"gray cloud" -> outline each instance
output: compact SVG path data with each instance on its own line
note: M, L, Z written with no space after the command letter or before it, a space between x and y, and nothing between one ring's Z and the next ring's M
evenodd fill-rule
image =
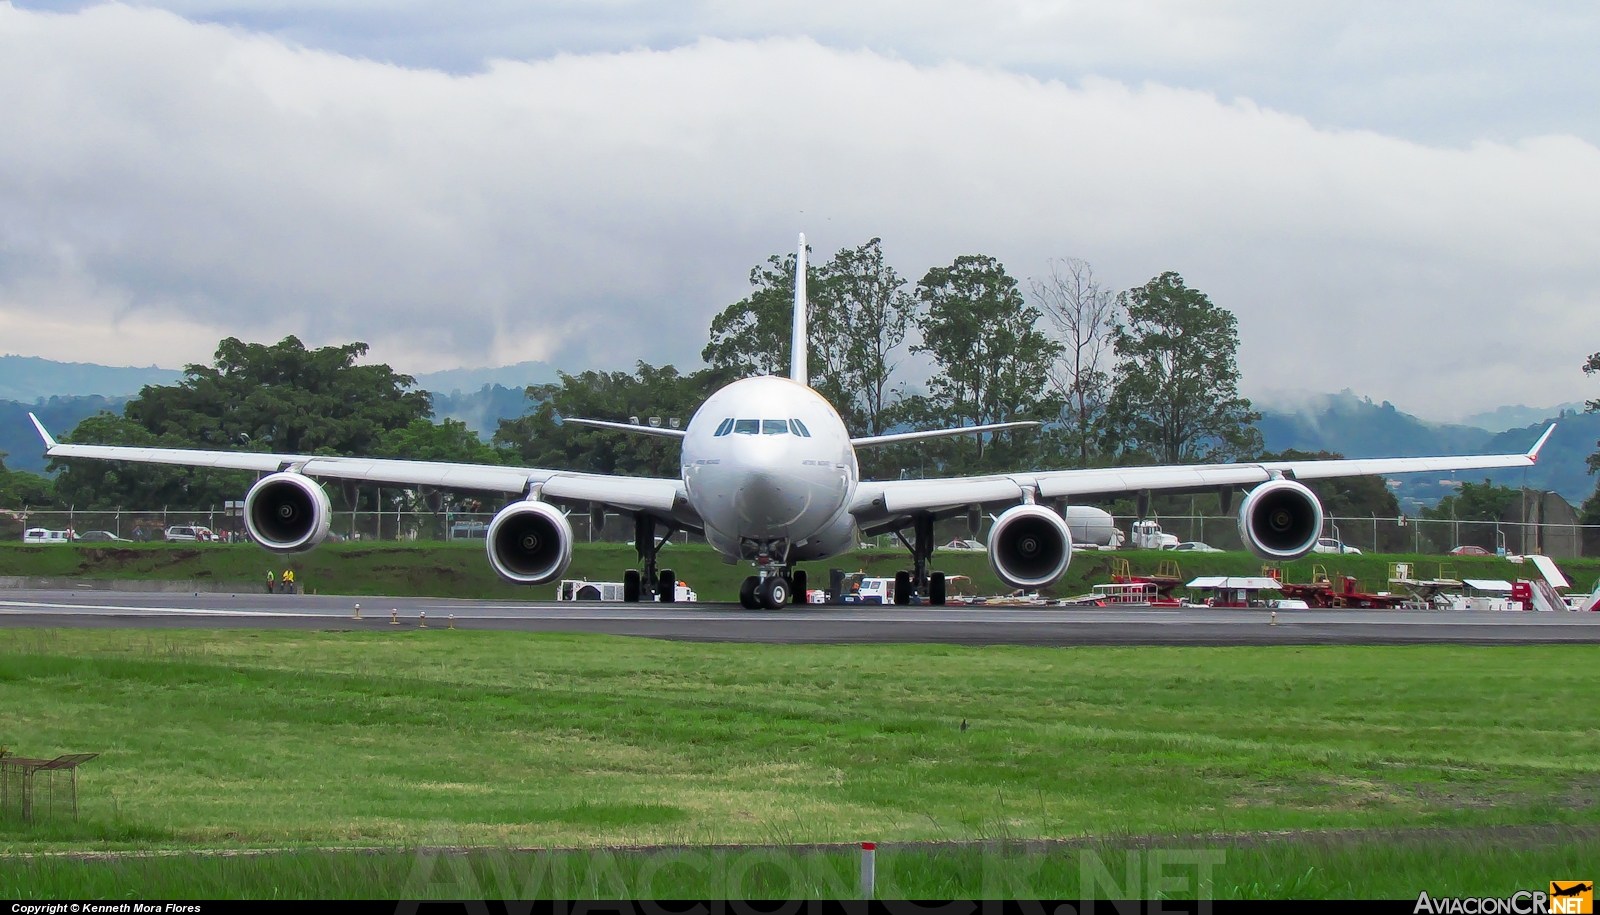
M808 37L841 50L863 49L925 65L956 61L1071 82L1089 76L1194 89L1302 114L1320 127L1372 129L1425 142L1464 144L1485 137L1509 139L1554 132L1572 133L1600 143L1600 70L1592 50L1600 34L1600 12L1582 0L1503 2L1328 0L1286 3L1269 0L905 0L775 0L758 4L728 0L557 2L450 3L439 0L149 0L190 19L269 33L295 44L381 61L459 73L478 73L492 59L539 60L559 54L671 49L707 37L737 40ZM23 0L28 7L77 9L83 0Z
M1241 317L1244 374L1250 388L1354 389L1424 413L1572 399L1584 383L1575 367L1600 338L1595 250L1600 234L1600 150L1564 135L1440 148L1372 132L1321 129L1305 118L1193 91L1092 79L1073 86L960 62L924 66L875 52L837 50L807 39L707 40L671 50L564 55L529 63L498 61L471 75L407 68L295 47L272 37L117 5L58 15L0 9L0 243L0 348L57 358L167 364L202 358L224 332L266 339L292 330L315 342L366 338L379 356L411 371L538 358L625 366L632 358L694 362L711 314L743 294L747 269L804 229L821 253L880 234L893 261L909 276L974 250L1001 256L1020 277L1043 269L1048 256L1084 256L1118 286L1173 268Z

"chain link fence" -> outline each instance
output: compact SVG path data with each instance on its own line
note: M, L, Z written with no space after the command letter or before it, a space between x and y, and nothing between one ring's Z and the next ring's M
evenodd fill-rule
M1516 554L1540 553L1557 558L1600 556L1600 525L1430 520L1420 519L1329 517L1322 536L1364 552L1444 555L1458 548ZM71 532L83 542L109 541L106 535L128 541L248 541L241 517L225 509L202 511L0 511L0 541L22 541L25 528ZM337 541L483 541L493 512L365 512L334 512L330 539ZM1165 532L1184 542L1198 542L1222 550L1243 550L1234 516L1188 515L1151 516ZM574 512L568 516L577 542L632 543L634 526L630 517L608 513L598 528L588 513ZM947 519L936 525L936 540L941 546L959 540L986 541L992 518L984 517L977 533L969 531L963 518ZM868 546L886 549L903 548L892 534L872 538ZM699 536L680 531L672 539L681 543L704 542ZM1125 537L1130 535L1133 516L1115 517Z

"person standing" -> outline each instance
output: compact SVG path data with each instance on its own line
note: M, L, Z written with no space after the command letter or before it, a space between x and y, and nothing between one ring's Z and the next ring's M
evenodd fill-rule
M266 589L269 594L276 592L274 573L269 569L266 574Z

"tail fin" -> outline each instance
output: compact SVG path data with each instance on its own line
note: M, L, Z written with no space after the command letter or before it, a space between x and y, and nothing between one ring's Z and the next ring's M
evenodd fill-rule
M807 359L807 339L806 248L805 237L802 232L799 236L795 283L795 301L793 318L791 348L791 379L808 386L809 382Z

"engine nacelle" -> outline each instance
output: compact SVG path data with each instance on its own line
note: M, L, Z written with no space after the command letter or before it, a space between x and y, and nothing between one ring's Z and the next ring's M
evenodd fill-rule
M1061 578L1068 568L1072 550L1072 537L1065 519L1059 514L1041 505L1023 504L1007 510L996 519L989 535L989 557L992 568L1000 579L1015 588L1030 589L1048 586Z
M1285 479L1277 479L1258 485L1244 498L1239 511L1239 529L1241 538L1248 549L1260 559L1274 561L1298 559L1312 552L1322 531L1324 516L1320 502L1314 493L1301 483Z
M328 534L332 515L330 500L321 485L307 476L292 472L280 472L264 477L252 486L245 498L244 519L251 537L266 549L286 553L306 551L320 544Z
M557 579L565 572L571 562L573 538L570 523L563 513L550 504L536 501L524 501L509 505L497 513L487 529L487 550L490 563L498 574L512 583L534 585L547 583Z

